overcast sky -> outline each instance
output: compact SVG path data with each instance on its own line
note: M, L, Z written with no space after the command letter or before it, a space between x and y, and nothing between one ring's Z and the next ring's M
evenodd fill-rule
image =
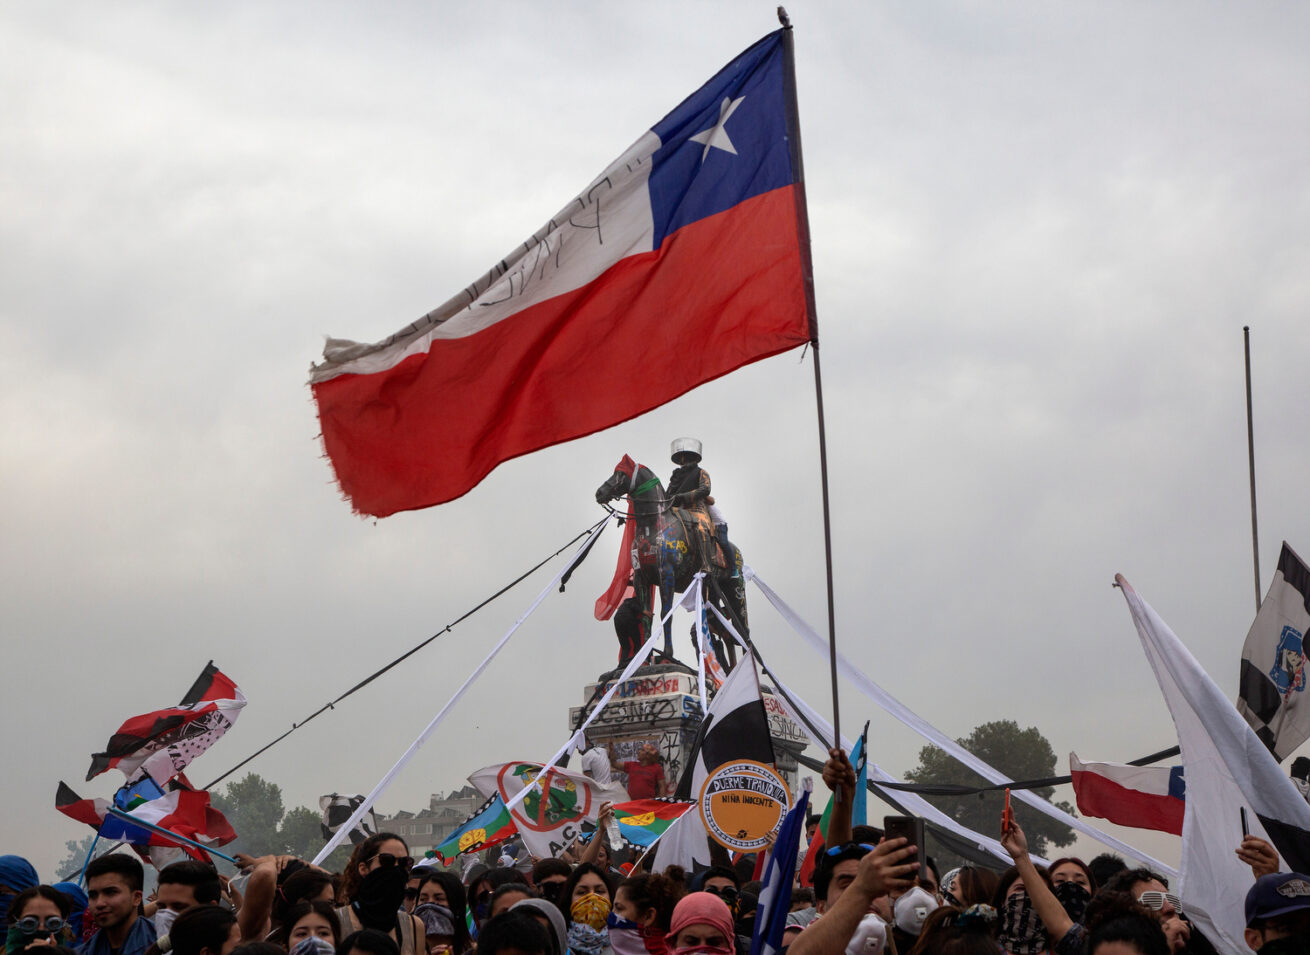
M517 245L667 111L776 23L771 3L232 4L32 3L0 6L0 459L4 749L2 851L25 853L49 877L66 841L88 832L51 808L60 778L85 795L109 796L119 774L81 783L90 757L126 716L175 703L212 656L251 700L236 727L190 773L203 784L598 520L593 492L625 452L668 475L668 441L684 433L702 438L715 490L749 563L818 627L825 617L814 390L810 359L796 351L746 368L626 425L504 465L459 502L374 522L352 516L321 457L306 373L327 335L376 341L437 306ZM1060 755L1125 761L1176 741L1113 574L1122 571L1233 697L1241 643L1254 612L1241 328L1252 325L1263 590L1284 538L1308 553L1310 217L1310 12L1301 4L792 3L828 416L839 644L868 673L952 737L1000 717L1040 727ZM548 756L567 736L567 709L616 657L612 629L590 615L613 570L618 535L610 532L564 594L552 594L379 804L412 810L490 762ZM368 791L547 581L548 569L250 765L301 805L329 791ZM827 671L753 592L755 640L809 702L830 711ZM921 741L842 683L842 726L872 718L872 757L898 775L915 764ZM1175 862L1177 839L1116 831Z

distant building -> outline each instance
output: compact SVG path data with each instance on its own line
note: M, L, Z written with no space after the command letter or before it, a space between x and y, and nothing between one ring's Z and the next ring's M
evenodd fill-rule
M467 785L444 796L438 793L431 795L428 808L417 812L402 811L391 817L378 817L379 831L393 832L404 839L409 847L411 856L418 859L441 843L486 800L471 786Z

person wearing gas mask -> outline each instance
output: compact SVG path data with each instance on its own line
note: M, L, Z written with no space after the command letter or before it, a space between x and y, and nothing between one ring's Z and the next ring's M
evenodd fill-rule
M343 891L349 903L335 910L344 935L349 935L362 929L371 929L387 933L399 946L401 955L424 955L426 930L423 922L403 909L406 888L413 862L406 843L397 835L385 832L376 834L356 846L343 873Z

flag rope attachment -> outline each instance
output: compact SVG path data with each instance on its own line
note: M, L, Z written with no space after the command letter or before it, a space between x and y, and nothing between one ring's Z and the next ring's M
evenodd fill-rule
M557 765L566 752L579 745L587 729L614 696L620 686L628 681L632 675L654 650L662 635L663 627L678 608L684 606L693 588L698 592L705 574L699 571L693 578L686 591L674 598L670 607L657 628L653 626L651 636L628 664L621 675L611 683L608 689L586 719L566 742L522 789L505 802L506 810L510 811L524 799L529 791L537 787Z
M569 561L539 593L523 614L518 617L501 639L433 718L355 810L347 821L337 829L312 861L314 865L321 865L323 861L356 827L412 757L442 722L450 711L477 680L527 619L540 605L554 586L568 576L589 550L610 519L608 515L590 529L588 538Z
M453 628L509 591L566 550L578 540L593 533L615 515L611 512L595 524L582 531L535 565L441 629L362 680L300 721L292 724L291 728L219 776L203 788L210 789L264 753L318 716L331 709L443 635L450 632Z
M141 819L116 807L108 807L108 813L134 826L138 826L176 841L181 845L194 847L204 852L212 854L239 866L236 859L211 847Z

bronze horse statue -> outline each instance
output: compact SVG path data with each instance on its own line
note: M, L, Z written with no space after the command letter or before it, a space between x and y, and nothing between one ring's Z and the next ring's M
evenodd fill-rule
M688 521L673 508L658 477L649 469L625 456L609 479L598 488L594 497L602 505L626 496L631 504L630 515L635 527L632 540L632 584L640 610L641 643L650 637L654 608L653 589L659 588L663 618L668 614L675 594L685 591L697 571L707 566L714 582L705 600L715 602L744 639L749 639L742 554L734 544L724 556L721 564L700 553L698 544L714 544L687 528ZM736 662L736 645L713 614L707 613L712 640L727 647L727 655L716 645L714 651L725 671ZM673 659L671 620L664 623L664 657Z

